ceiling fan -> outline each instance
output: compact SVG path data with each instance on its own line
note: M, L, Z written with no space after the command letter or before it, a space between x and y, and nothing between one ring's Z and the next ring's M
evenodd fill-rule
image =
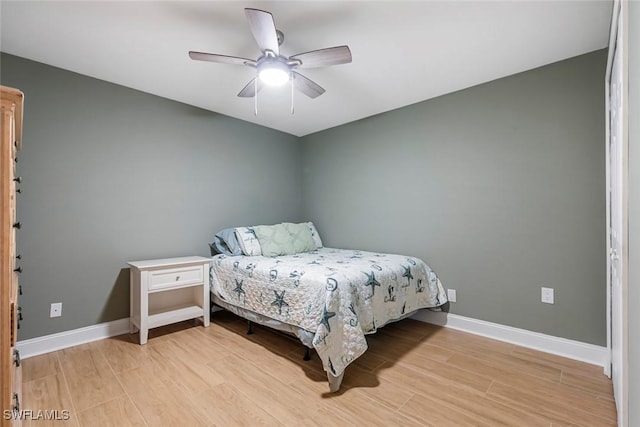
M262 53L258 59L254 60L246 58L209 53L189 51L190 59L236 65L245 65L256 68L256 76L238 93L238 97L255 97L264 85L280 86L292 81L292 97L294 88L311 98L316 98L324 93L325 89L310 79L297 72L296 69L316 68L352 62L351 51L347 45L333 47L301 53L289 57L281 56L279 48L284 40L284 34L276 28L272 14L262 10L245 8L245 13L253 35Z

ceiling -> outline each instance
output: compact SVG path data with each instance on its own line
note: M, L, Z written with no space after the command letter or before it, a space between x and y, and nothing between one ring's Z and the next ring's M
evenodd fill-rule
M302 136L526 70L607 47L612 0L526 1L298 1L144 1L140 2L50 1L2 1L0 5L1 23L0 51L12 54L199 107L295 135ZM280 52L287 56L316 49L348 44L353 56L353 63L299 71L326 89L326 93L313 100L295 93L295 115L290 114L291 91L286 88L265 88L258 96L258 116L254 115L254 100L235 96L255 74L254 68L190 60L187 51L192 50L251 58L261 55L244 16L245 6L266 10L274 15L276 26L286 36Z

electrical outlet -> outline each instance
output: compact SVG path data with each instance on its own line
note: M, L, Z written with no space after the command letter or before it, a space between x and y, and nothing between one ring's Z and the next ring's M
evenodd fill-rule
M50 318L57 317L61 317L62 313L62 304L61 302L59 303L52 303L50 307Z
M452 289L447 289L447 295L449 302L456 302L456 290Z
M541 300L543 303L554 304L554 289L552 288L542 287L541 290Z

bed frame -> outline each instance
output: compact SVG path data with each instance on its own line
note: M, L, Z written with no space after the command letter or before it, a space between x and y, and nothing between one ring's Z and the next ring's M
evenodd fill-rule
M305 346L303 360L307 361L310 360L310 351L313 347L312 341L313 339L313 334L303 329L279 321L243 308L231 304L221 299L211 291L211 312L214 313L214 305L220 307L237 315L247 320L247 334L253 334L252 323L256 323L295 337ZM330 392L335 392L339 390L344 374L344 370L340 375L336 376L327 371L327 376L329 384Z
M283 333L289 336L297 338L304 346L303 360L308 361L311 359L310 354L310 349L314 349L312 342L314 335L310 332L292 325L287 324L271 318L231 304L221 299L212 292L210 292L211 300L211 315L212 319L215 311L215 306L233 313L238 316L247 320L247 335L253 334L253 323L259 324ZM344 370L340 375L336 376L327 371L327 376L329 384L330 392L335 392L339 390L344 376ZM397 319L392 319L383 325L379 325L378 329L392 323L405 319L414 315L418 311L416 310Z

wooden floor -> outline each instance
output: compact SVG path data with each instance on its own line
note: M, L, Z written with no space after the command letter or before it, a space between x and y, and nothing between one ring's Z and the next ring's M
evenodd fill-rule
M303 348L300 343L262 327L254 327L254 335L246 335L246 322L228 313L216 313L210 327L206 328L187 322L151 331L148 344L142 347L136 343L137 335L126 335L87 344L23 360L23 409L70 410L71 418L66 422L57 421L51 425L110 426L224 426L247 425L330 426L519 426L616 426L616 416L611 383L602 373L602 368L409 319L388 326L369 338L369 351L347 368L342 388L339 393L329 394L326 378L317 355L307 362L302 361ZM46 426L47 422L39 420L24 425Z

